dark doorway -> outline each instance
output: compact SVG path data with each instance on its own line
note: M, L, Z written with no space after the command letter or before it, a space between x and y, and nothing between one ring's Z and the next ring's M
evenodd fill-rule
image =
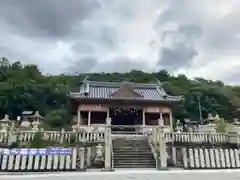
M113 108L109 110L111 111L110 112L112 121L112 126L113 126L112 130L115 131L133 131L136 129L132 126L136 125L140 125L142 121L142 111L141 109L129 108Z

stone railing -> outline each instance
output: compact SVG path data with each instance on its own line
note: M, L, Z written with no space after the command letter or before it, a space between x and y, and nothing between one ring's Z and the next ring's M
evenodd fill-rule
M237 133L231 134L226 133L196 132L186 132L180 133L176 132L172 133L167 132L166 133L164 129L164 133L166 142L171 142L194 143L198 143L196 142L203 143L228 143L228 142L232 143L235 141L239 141L238 135ZM59 142L71 142L74 138L76 142L93 142L98 141L98 142L102 141L103 142L105 140L104 135L107 132L82 132L62 131L41 131L45 140L49 140ZM15 135L18 142L30 142L34 140L35 135L38 131L21 131L19 132L0 132L0 142L3 143L7 143L9 139L9 137ZM158 126L156 127L151 127L150 131L148 126L147 128L149 133L151 134L152 140L157 141ZM145 135L148 132L144 132Z
M194 132L192 133L165 133L166 142L173 142L192 143L227 143L228 141L228 134L222 133L206 133L198 132Z
M104 141L104 132L94 132L90 133L84 132L73 132L55 131L43 131L43 137L45 140L49 140L59 142L70 142L72 137L76 139L76 141L85 142ZM35 134L38 132L36 131L21 131L19 132L11 132L13 133L7 132L0 132L0 142L5 143L7 143L8 140L10 135L16 135L16 137L17 141L22 142L30 142L34 140Z
M210 133L198 132L189 132L177 133L179 132L167 133L165 132L164 134L165 138L165 142L170 143L168 142L179 143L240 143L240 135L236 134L238 133L233 134L223 133L216 133L208 132ZM158 125L157 127L153 128L150 136L151 140L153 143L154 144L159 144L159 137L160 129Z

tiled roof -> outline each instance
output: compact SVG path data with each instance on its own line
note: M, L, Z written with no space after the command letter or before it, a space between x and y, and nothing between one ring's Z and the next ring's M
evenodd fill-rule
M171 96L167 95L163 88L156 84L143 84L124 82L119 83L113 82L105 82L87 81L87 83L83 84L84 85L80 87L80 92L74 93L75 92L70 92L69 94L71 98L77 98L84 99L82 98L92 99L122 99L137 100L141 100L162 101L181 101L183 97L179 96ZM141 96L135 97L129 97L127 96L123 98L121 97L115 97L110 95L112 94L121 88L126 84L135 92L139 94Z

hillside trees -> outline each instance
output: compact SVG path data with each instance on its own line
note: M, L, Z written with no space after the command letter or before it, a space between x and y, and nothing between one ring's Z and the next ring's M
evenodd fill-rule
M39 110L43 116L46 116L45 121L51 126L62 126L69 122L68 105L67 91L78 91L82 81L85 75L81 74L77 75L67 75L47 76L42 74L36 65L24 65L19 62L10 63L10 61L6 58L1 58L0 63L0 115L3 117L5 113L9 114L11 118L15 118L20 115L23 110ZM188 79L185 75L171 76L165 69L155 73L147 73L137 70L132 70L131 72L125 73L95 73L89 74L90 80L103 81L129 81L141 83L146 83L154 81L157 79L161 81L165 91L171 95L184 95L185 100L174 112L174 117L178 119L190 118L195 120L199 120L198 101L198 96L200 100L203 116L206 117L208 113L217 113L222 117L226 119L233 119L236 111L240 106L240 87L236 86L228 86L218 81L213 81L200 78L197 78L193 80Z

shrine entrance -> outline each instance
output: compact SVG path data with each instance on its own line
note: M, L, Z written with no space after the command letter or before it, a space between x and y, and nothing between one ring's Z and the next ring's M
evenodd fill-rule
M135 129L135 127L133 126L142 125L142 109L134 108L110 108L110 114L112 121L112 126L113 126L112 130L115 131L134 131Z

